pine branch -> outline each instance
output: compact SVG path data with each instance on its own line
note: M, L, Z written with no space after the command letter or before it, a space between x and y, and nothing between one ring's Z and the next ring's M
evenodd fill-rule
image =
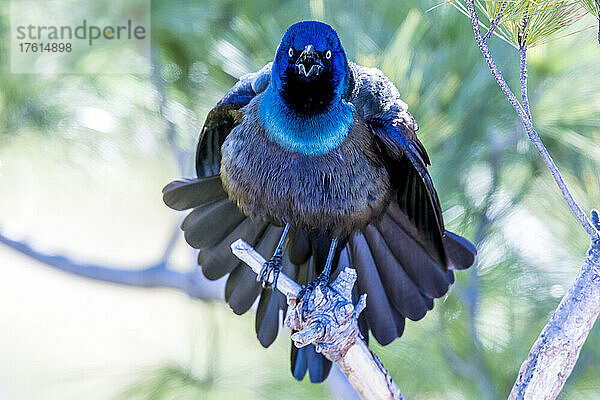
M503 15L503 13L507 5L508 1L504 0L501 5L499 10L494 18L490 23L488 30L484 36L482 41L486 42L492 34L499 23Z
M569 206L582 226L591 238L591 245L579 274L575 281L544 328L521 367L519 374L508 399L554 399L558 396L577 361L581 349L600 312L600 223L597 211L592 211L591 222L573 198L561 175L534 128L528 100L526 59L527 45L526 27L529 22L526 12L519 38L521 94L523 105L520 104L506 83L501 73L496 66L480 30L478 17L473 0L465 0L473 27L476 41L495 79L520 118L530 139L534 144L553 176Z
M532 121L507 84L495 63L487 45L483 40L479 25L479 21L477 13L475 9L474 0L465 0L466 2L473 27L477 44L481 51L485 59L492 74L506 97L517 113L521 120L530 139L540 154L551 173L556 183L559 187L565 200L580 223L593 241L600 241L600 232L591 223L587 216L574 199L562 177L558 169L541 140L533 125Z
M336 279L325 288L316 287L312 294L297 298L301 288L297 283L281 272L275 284L278 290L287 297L289 306L285 323L289 327L297 332L292 335L292 339L298 348L314 343L317 350L330 360L336 363L362 398L367 400L404 399L399 389L377 356L370 351L358 328L357 318L366 305L366 294L363 294L355 306L352 302L352 290L357 277L356 272L353 268L347 267L341 271ZM258 275L266 260L243 240L239 239L231 245L232 252L243 261Z

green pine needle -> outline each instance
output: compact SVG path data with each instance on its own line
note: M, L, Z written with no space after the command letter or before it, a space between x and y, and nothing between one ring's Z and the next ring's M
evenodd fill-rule
M600 6L597 0L579 0L579 2L583 8L584 9L595 17L600 19Z
M516 48L523 46L530 47L546 42L552 36L570 26L585 15L586 11L597 10L596 0L515 0L507 1L498 25L495 29L494 34ZM480 23L486 30L489 26L503 6L504 1L492 0L475 0L479 12L487 19L488 24ZM464 14L468 16L467 8L463 1L452 0L448 2Z

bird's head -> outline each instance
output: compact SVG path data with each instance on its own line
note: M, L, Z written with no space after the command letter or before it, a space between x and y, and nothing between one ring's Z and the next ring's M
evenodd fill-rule
M292 25L285 33L276 52L272 74L272 81L276 89L291 108L300 113L313 114L326 111L331 104L342 99L347 99L350 93L352 77L344 50L337 35L336 31L327 24L315 21L304 21Z

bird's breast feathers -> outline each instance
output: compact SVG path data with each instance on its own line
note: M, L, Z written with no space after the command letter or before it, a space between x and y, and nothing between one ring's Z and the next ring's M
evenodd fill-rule
M259 122L260 106L264 98L262 93L256 97L242 111L244 117L241 124L234 128L222 145L221 175L226 191L247 215L254 217L272 217L297 225L348 233L364 225L381 212L389 198L389 177L385 169L372 161L369 154L373 145L371 132L363 120L348 107L348 115L338 119L339 126L323 121L313 122L314 131L301 130L291 131L278 130L267 132L268 124ZM271 114L274 124L278 117Z

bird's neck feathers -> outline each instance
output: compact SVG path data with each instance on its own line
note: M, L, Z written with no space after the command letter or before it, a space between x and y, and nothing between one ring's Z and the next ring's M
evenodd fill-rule
M258 113L259 119L269 139L277 143L286 150L300 153L304 155L313 156L324 154L338 147L347 136L352 126L355 109L353 105L342 98L333 100L326 109L318 113L303 114L298 112L289 106L279 91L270 84L265 91L260 103Z

